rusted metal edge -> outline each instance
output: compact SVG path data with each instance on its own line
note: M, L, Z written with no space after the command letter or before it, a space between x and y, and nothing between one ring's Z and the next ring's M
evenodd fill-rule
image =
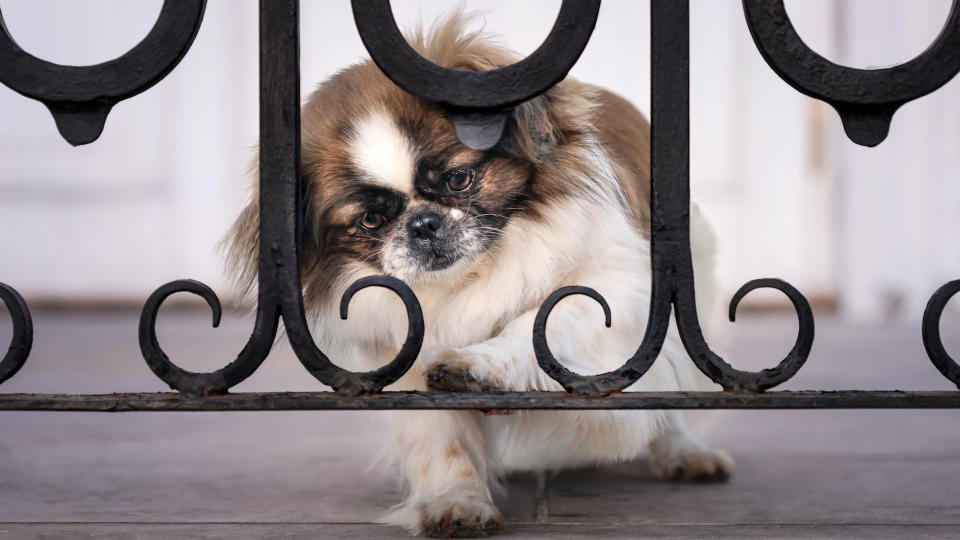
M240 393L201 398L186 397L175 393L128 393L81 395L57 394L0 394L0 411L76 411L99 412L172 411L270 411L325 410L426 409L746 409L899 409L960 408L960 391L866 391L844 390L840 391L780 391L755 394L737 394L725 392L638 392L618 393L603 397L574 396L560 392L496 392L474 393L392 392L363 396L347 397L331 392Z

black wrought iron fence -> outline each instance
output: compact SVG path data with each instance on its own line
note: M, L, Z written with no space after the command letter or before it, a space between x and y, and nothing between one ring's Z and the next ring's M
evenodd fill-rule
M418 299L403 282L388 276L366 277L352 284L341 299L341 317L346 318L351 297L361 289L376 286L393 290L405 304L409 327L404 344L389 365L367 373L346 372L318 349L307 324L301 289L299 224L304 220L300 181L299 0L260 0L260 236L258 305L253 333L234 361L209 374L185 371L169 359L158 343L155 326L160 305L173 293L190 292L207 300L217 327L222 309L215 292L200 282L182 279L162 286L147 299L140 321L139 337L142 353L151 370L178 393L83 395L45 394L1 394L0 410L59 410L92 411L372 409L409 408L501 409L869 408L959 408L960 391L767 391L794 376L809 356L814 337L814 317L808 302L796 288L779 279L756 279L740 287L729 304L731 322L744 295L758 288L778 289L791 300L800 323L794 348L774 367L754 373L738 370L712 351L702 335L695 307L689 226L689 8L687 0L651 0L652 99L651 188L652 297L646 330L634 355L615 371L586 377L567 370L551 354L545 331L550 311L565 297L579 293L597 300L610 324L610 310L602 295L586 287L565 287L549 295L537 314L532 338L538 363L567 392L382 392L409 369L420 351L425 329ZM465 72L440 67L419 56L401 36L387 0L352 0L353 12L360 35L374 62L401 88L448 110L462 142L474 148L491 148L500 138L509 108L540 94L565 77L586 46L596 22L600 0L564 0L555 25L541 47L518 64L486 72ZM872 70L854 69L833 64L807 47L794 29L781 0L743 0L746 19L758 49L774 71L798 91L830 104L839 114L850 140L873 147L885 139L893 113L902 105L936 90L960 72L960 0L955 0L941 35L921 56L896 67ZM118 59L90 67L63 66L40 60L19 48L5 29L0 12L0 82L48 107L62 136L73 145L95 142L113 105L146 90L169 74L189 49L204 17L205 0L165 0L156 24L143 41ZM698 368L724 388L722 392L620 392L643 376L656 360L670 324L671 307L684 345ZM334 392L227 393L256 370L272 348L281 318L293 349L308 372ZM941 373L960 388L960 367L943 348L939 324L945 305L960 289L960 279L944 285L931 297L923 318L922 335L928 356ZM0 363L0 382L12 377L27 361L33 340L30 311L16 290L0 283L0 295L13 320L12 344Z

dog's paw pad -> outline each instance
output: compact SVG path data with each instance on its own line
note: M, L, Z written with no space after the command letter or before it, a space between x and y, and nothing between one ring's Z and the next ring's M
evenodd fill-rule
M484 520L478 516L467 518L454 518L450 516L445 516L433 524L425 524L425 535L434 538L470 538L485 537L496 534L502 529L502 520L497 518L488 518Z
M500 532L503 527L503 519L499 512L491 503L470 497L421 505L421 535L436 538L469 538L486 537Z
M711 482L724 482L729 480L735 467L734 461L728 453L719 449L705 448L674 453L659 460L654 460L653 467L654 473L659 480L668 481Z
M450 364L440 363L429 368L426 373L427 386L430 390L437 391L466 392L475 392L482 391L484 385L470 374L469 369L463 366L459 366Z
M477 375L478 360L483 360L474 357L462 350L441 348L430 351L424 358L426 382L429 390L438 391L461 392L477 392L498 390L499 386L486 378Z

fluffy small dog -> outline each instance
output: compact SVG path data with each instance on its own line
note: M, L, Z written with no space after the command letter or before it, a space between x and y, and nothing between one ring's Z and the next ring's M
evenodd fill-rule
M490 151L474 151L459 143L450 119L441 108L409 95L391 82L368 60L345 69L319 86L302 108L302 168L308 187L309 204L302 265L304 296L319 346L340 366L363 372L390 361L406 333L407 320L401 303L389 290L368 289L353 300L348 321L339 320L337 304L347 285L366 275L387 274L406 281L421 301L426 327L423 351L411 371L389 389L463 391L496 390L563 390L540 370L532 349L532 323L539 306L552 291L567 285L589 286L600 292L612 306L612 329L604 328L599 305L582 297L570 297L557 306L548 323L548 338L553 352L568 368L584 375L617 369L640 344L650 301L649 238L649 125L643 116L625 100L607 91L570 79L516 108L502 141ZM492 416L470 411L411 411L391 413L407 498L386 519L416 534L434 536L485 536L502 528L502 516L491 500L490 481L510 471L541 471L631 459L648 452L656 475L663 479L726 479L734 464L725 452L704 447L687 433L679 413L659 411L534 411ZM461 70L487 70L515 63L517 57L479 33L465 30L465 18L457 13L427 33L417 32L408 39L421 55L440 65ZM692 390L712 387L685 353L678 336L672 329L655 364L630 390ZM255 196L230 233L231 258L246 280L253 281L257 266L258 209ZM709 298L712 237L694 207L692 221L699 298Z

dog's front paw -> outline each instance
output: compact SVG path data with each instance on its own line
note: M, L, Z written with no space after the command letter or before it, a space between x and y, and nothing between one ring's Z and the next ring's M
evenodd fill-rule
M424 357L426 381L428 389L435 391L466 392L472 392L493 391L502 389L502 384L494 377L487 373L482 364L482 359L463 349L441 348L429 351Z
M503 519L500 513L492 503L477 495L447 497L420 503L418 507L420 518L420 535L438 538L466 538L485 537L498 533L503 527Z
M724 450L711 448L674 448L666 452L655 452L651 454L651 462L654 473L658 480L669 481L722 482L729 480L735 466L733 458Z

